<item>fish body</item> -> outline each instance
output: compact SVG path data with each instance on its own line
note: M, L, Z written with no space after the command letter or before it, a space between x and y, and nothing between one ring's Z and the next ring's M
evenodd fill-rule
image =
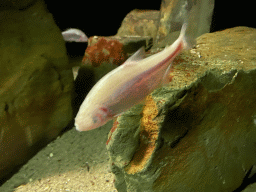
M62 32L63 39L66 41L71 42L87 42L88 40L88 38L83 31L82 31L78 29L72 28L70 29L69 29L65 31Z
M83 102L75 119L75 126L78 131L87 131L102 126L114 117L124 112L134 105L139 103L144 100L144 98L159 86L169 82L169 74L172 61L183 49L189 47L185 36L186 24L184 24L179 37L173 44L162 51L149 57L144 58L145 53L144 48L141 48L127 60L126 60L124 64L111 71L98 81L88 94Z

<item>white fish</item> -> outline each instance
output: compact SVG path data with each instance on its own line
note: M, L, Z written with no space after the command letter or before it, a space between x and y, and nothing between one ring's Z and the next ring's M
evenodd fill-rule
M127 60L126 60L124 64L111 71L98 81L88 94L83 102L75 119L75 126L78 131L85 131L94 129L103 125L110 120L124 112L134 105L139 103L144 100L144 98L159 86L169 82L169 76L171 64L173 60L184 48L188 48L188 44L185 37L186 23L182 27L180 35L174 43L160 52L144 59L144 55L145 53L144 48L141 48Z
M72 28L67 30L63 32L62 33L63 38L65 41L72 42L86 42L88 41L88 37L86 36L84 32L78 29L77 29Z

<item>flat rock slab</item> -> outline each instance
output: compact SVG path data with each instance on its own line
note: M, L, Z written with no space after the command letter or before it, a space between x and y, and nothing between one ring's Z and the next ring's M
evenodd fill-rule
M255 97L256 75L256 64L255 60L256 46L256 29L244 27L237 27L214 33L206 34L199 37L195 48L181 54L174 62L172 72L170 76L171 81L169 85L156 90L147 97L145 105L138 105L117 118L109 135L107 146L112 163L112 169L116 176L116 187L120 192L133 191L173 191L177 192L208 191L233 191L240 186L244 178L256 161L256 101Z

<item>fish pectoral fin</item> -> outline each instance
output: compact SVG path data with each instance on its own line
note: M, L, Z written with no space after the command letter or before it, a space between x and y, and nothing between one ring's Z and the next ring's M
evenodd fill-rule
M125 113L123 112L120 113L113 116L116 117L117 117Z
M137 51L129 58L127 59L123 65L124 66L128 66L137 64L139 60L140 60L144 59L145 55L145 50L144 46L142 47Z
M170 71L172 64L172 63L168 66L167 70L166 70L162 80L162 86L169 83L170 81Z

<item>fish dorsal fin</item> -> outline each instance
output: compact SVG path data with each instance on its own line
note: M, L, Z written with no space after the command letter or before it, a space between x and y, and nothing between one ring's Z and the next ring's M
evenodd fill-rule
M127 66L136 64L137 62L143 59L144 59L145 54L145 50L144 47L142 47L137 51L130 57L125 61L124 65Z

